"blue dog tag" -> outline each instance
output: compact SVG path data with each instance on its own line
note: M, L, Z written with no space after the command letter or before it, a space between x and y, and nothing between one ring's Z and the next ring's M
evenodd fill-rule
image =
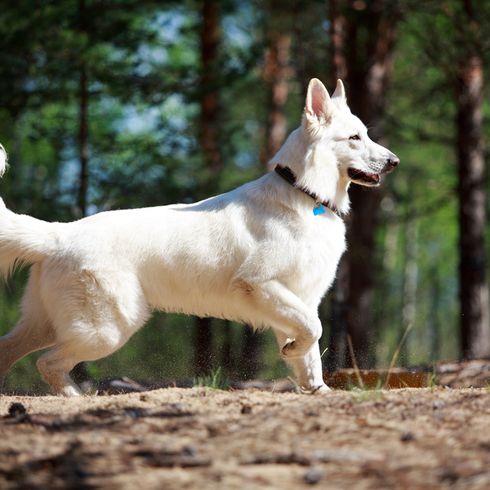
M320 204L314 208L313 209L313 213L315 216L323 214L326 212L325 207L321 204Z

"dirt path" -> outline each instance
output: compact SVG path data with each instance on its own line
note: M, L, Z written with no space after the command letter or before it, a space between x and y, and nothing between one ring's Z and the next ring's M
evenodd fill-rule
M183 389L174 388L134 394L66 399L54 397L22 397L0 396L0 488L45 489L65 488L170 489L297 489L310 487L348 489L490 488L490 389L411 389L376 392L334 392L326 397L256 391L217 391L203 388Z

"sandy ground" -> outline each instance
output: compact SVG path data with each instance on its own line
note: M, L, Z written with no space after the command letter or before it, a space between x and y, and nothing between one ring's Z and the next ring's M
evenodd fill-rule
M252 390L222 391L205 388L182 389L171 388L132 394L65 399L57 397L0 396L0 489L106 488L123 489L298 489L311 487L345 489L490 488L490 389L408 389L387 391L333 392L326 397Z

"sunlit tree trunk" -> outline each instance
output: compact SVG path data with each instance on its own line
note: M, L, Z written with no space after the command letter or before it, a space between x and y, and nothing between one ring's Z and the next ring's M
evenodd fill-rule
M218 50L220 38L220 2L216 0L204 0L202 4L201 17L200 43L201 55L201 84L200 107L200 142L204 165L205 178L204 187L207 192L212 192L222 167L219 139L219 100L218 77ZM195 374L205 374L211 370L213 362L212 320L208 318L196 318L195 326L194 355L194 368Z
M459 177L458 193L459 197L459 258L460 302L461 314L460 319L461 347L463 359L490 356L490 333L488 307L489 296L485 270L486 266L485 245L485 225L486 221L483 140L482 129L483 65L479 45L471 39L468 43L467 52L462 54L458 69L456 88L457 113L456 118ZM476 18L477 12L473 11L475 2L463 1L464 6L472 31L479 30ZM473 32L477 39L479 33Z

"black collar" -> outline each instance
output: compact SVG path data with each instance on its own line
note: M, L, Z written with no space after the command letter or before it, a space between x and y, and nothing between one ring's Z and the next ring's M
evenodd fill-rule
M335 214L339 216L341 215L337 207L328 201L322 201L320 197L314 193L302 186L297 185L297 179L293 171L288 167L284 167L279 164L275 166L274 171L287 182L292 186L310 197L314 200L317 205L322 205L327 208Z

